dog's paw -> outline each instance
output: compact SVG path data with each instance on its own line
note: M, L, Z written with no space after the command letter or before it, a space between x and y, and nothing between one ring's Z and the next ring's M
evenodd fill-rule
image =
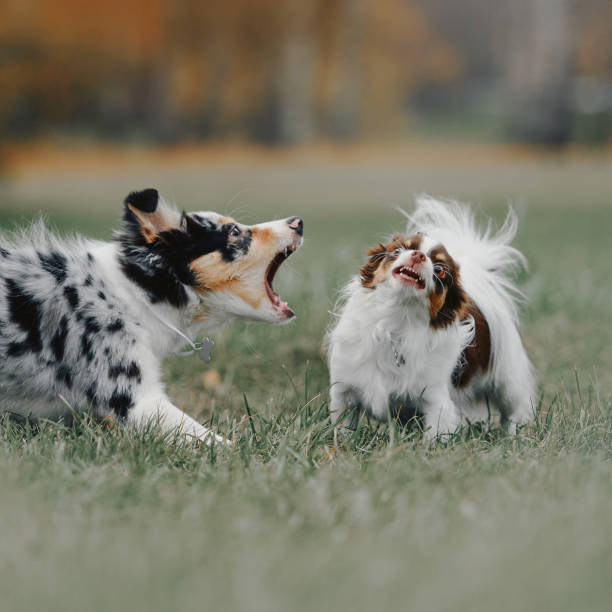
M203 443L209 446L213 445L213 444L222 446L226 448L232 448L233 442L230 440L219 434L210 431L199 436L198 435L198 440Z

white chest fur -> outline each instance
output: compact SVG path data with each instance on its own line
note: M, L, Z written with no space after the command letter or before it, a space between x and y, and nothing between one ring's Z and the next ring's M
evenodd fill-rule
M452 373L463 350L473 335L472 323L455 322L445 329L433 330L429 325L429 317L425 304L419 300L397 302L383 291L363 289L354 283L337 325L330 333L330 372L333 390L334 386L346 393L353 393L356 400L378 418L386 418L390 396L411 398L414 402L442 387L450 387Z

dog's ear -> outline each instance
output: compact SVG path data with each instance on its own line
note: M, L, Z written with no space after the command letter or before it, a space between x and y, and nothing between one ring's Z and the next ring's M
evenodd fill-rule
M380 243L375 247L370 248L366 251L366 255L369 257L383 253L387 250L387 246Z
M161 232L180 228L180 214L175 210L164 203L156 189L149 188L144 190L130 193L125 199L125 220L129 223L136 223L140 232L148 244L153 242Z
M374 288L374 279L378 268L387 250L387 246L380 243L378 245L369 249L366 254L369 258L367 262L360 268L360 280L362 285L367 288Z

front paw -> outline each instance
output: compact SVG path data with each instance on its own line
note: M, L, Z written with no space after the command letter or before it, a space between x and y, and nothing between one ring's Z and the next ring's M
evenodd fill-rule
M215 433L208 429L207 431L196 434L184 434L189 438L197 445L204 444L208 446L215 445L219 445L226 448L232 448L233 442L225 437Z
M457 431L460 425L460 419L454 405L440 409L434 413L425 414L425 429L423 433L423 439L427 442L434 442L435 440L446 441Z
M218 434L213 434L208 436L205 441L209 446L213 443L218 444L227 448L232 448L233 442L225 437Z

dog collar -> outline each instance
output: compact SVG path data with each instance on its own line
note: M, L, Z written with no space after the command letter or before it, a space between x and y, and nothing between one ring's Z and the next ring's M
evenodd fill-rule
M200 342L195 342L186 334L176 327L167 322L161 317L151 308L149 308L150 312L156 317L158 321L181 337L191 346L191 350L180 352L176 352L170 353L174 356L183 357L191 356L197 353L199 359L205 363L210 363L211 359L211 353L212 349L215 345L214 341L206 337Z
M191 347L191 350L182 352L175 352L171 354L180 357L192 356L197 353L200 360L206 363L210 363L211 359L211 351L215 344L212 340L206 337L200 342L195 342L184 333L173 326L163 321L162 322L170 329L185 339Z
M391 339L391 345L393 352L394 359L395 363L398 368L402 367L406 362L404 356L398 349L393 339Z

